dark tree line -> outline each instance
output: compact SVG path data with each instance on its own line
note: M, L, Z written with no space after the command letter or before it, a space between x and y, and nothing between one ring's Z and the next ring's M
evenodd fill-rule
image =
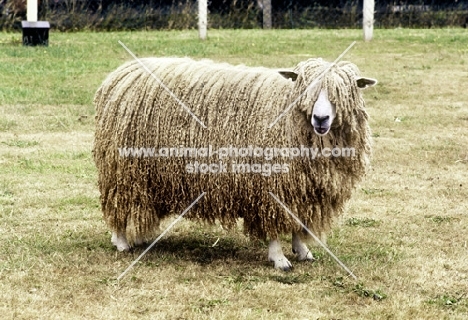
M104 13L111 8L117 6L137 9L148 8L165 8L172 7L189 2L196 4L196 0L77 0L72 3L76 8L85 9L93 13L99 11ZM317 0L313 1L309 0L271 0L272 8L276 11L299 10L316 7L332 8L344 10L347 8L356 7L361 10L363 5L363 0ZM468 2L461 0L404 0L400 1L390 0L380 0L376 2L376 11L383 11L394 6L398 6L403 9L406 5L406 10L416 10L422 6L429 6L433 9L468 8ZM262 10L262 0L209 0L208 3L209 10L214 13L226 13L233 8L250 8L255 7ZM39 0L41 10L65 11L69 11L72 1L66 0ZM0 9L6 7L18 14L25 12L26 8L26 0L0 0Z
M50 21L53 28L64 30L77 30L85 28L99 30L177 29L197 28L197 0L39 0L39 19ZM271 19L273 28L358 28L362 26L362 14L363 0L271 0ZM466 26L468 22L468 0L411 0L393 1L377 0L375 6L375 15L376 27L420 27L425 28L449 26ZM263 0L208 0L209 17L208 22L210 28L261 28L263 24ZM26 18L26 0L0 0L0 29L20 29L20 22Z

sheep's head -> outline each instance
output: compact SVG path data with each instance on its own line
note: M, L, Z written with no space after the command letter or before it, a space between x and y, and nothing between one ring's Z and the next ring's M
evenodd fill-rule
M321 59L311 59L301 63L292 71L279 71L282 76L295 82L295 86L292 93L292 101L298 98L297 104L304 113L317 135L322 136L328 134L335 120L343 111L339 109L348 108L354 104L349 101L355 99L361 99L357 89L362 89L373 86L378 82L375 79L360 77L359 72L355 66L348 62L342 62L332 66Z

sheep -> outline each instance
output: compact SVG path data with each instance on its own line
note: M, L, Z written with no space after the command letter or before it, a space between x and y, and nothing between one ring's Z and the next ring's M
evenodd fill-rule
M103 217L112 232L112 242L120 252L155 238L161 219L182 212L202 191L207 193L185 216L189 219L212 223L218 222L227 229L235 228L239 219L243 219L244 231L253 238L269 239L268 259L274 263L275 268L288 271L293 266L283 253L279 235L292 232L292 248L299 261L313 261L314 258L304 242L305 238L297 223L268 193L274 194L285 203L312 232L323 238L334 222L343 212L345 203L350 199L353 190L365 173L371 156L371 135L361 89L375 85L377 80L360 77L358 68L350 62L340 62L333 65L321 59L310 59L299 63L294 69L284 71L258 67L237 66L205 60L196 61L189 58L146 58L140 60L161 82L157 81L135 61L127 62L108 76L96 92L94 99L96 110L96 129L93 153L98 172L98 180ZM118 152L124 148L153 148L159 150L208 147L218 150L256 146L276 151L294 147L322 152L334 148L354 148L355 154L349 157L320 156L313 159L308 154L300 157L285 156L240 158L231 154L229 158L199 156L196 161L192 158L177 156L123 156ZM222 170L216 174L204 173L194 169L197 162L225 168L236 167L244 170ZM277 168L270 175L265 168ZM315 79L319 80L315 86L308 86ZM191 112L180 106L181 100Z

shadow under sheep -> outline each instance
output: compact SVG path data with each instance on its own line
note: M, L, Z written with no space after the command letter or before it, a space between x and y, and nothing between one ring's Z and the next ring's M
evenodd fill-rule
M230 237L217 236L206 233L201 234L178 235L172 235L158 241L145 256L145 260L178 260L189 261L204 266L221 262L225 263L228 259L234 263L262 265L266 265L270 266L270 262L265 260L265 254L267 251L267 244L259 240L254 240L247 242ZM130 254L141 254L152 243L144 243L143 245L135 247L130 250Z

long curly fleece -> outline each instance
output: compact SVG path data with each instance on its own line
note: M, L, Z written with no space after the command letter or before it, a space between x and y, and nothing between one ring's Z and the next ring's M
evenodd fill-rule
M126 234L131 244L137 238L149 240L156 236L160 220L171 214L180 214L202 191L207 193L187 214L187 218L212 223L218 221L226 228L234 227L239 218L243 219L245 232L254 237L265 238L296 230L300 227L268 193L273 191L316 235L329 230L335 218L340 215L355 186L363 176L371 154L370 129L362 95L355 82L360 73L354 63L342 62L332 67L312 89L301 97L291 110L269 130L269 125L286 109L329 64L321 59L312 59L299 63L295 70L299 77L294 81L284 78L275 70L217 63L207 60L197 61L187 58L148 58L141 60L165 86L193 112L208 128L203 128L168 91L135 61L124 64L108 76L96 93L94 100L97 113L94 152L94 159L98 169L103 217L112 231ZM176 156L162 157L122 156L118 148L207 148L211 145L213 150L226 147L301 148L349 147L356 149L353 157L285 157L279 156L269 159L262 157L229 157L218 160L218 155L196 158ZM337 114L329 134L322 138L315 134L310 123L312 109L321 88L326 88L329 100L336 105ZM188 171L188 167L196 162L203 163L223 163L228 170L217 174ZM232 166L250 164L251 173L233 172ZM276 172L268 175L263 170L276 164Z

